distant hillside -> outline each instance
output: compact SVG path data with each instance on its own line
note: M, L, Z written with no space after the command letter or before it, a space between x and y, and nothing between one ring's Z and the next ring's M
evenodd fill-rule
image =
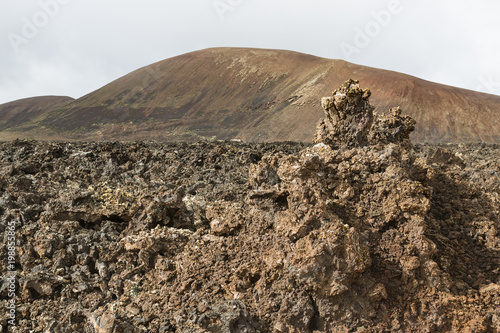
M37 129L37 125L34 122L48 112L61 107L75 100L71 97L59 96L42 96L23 99L0 105L0 133L3 131L18 127L23 123L25 126L22 132L28 132ZM3 140L2 134L0 134L0 140Z
M500 97L438 84L395 72L352 64L344 61L326 59L289 51L234 48L216 48L189 53L162 61L135 71L73 102L53 108L51 112L37 116L24 123L17 121L9 123L10 130L19 132L56 133L68 138L85 139L114 139L129 140L144 139L193 141L202 138L232 139L237 138L247 141L311 141L317 121L324 116L319 99L330 94L348 78L359 79L361 87L372 89L372 102L380 113L399 105L418 122L413 139L419 142L500 142ZM1 115L6 105L1 105Z

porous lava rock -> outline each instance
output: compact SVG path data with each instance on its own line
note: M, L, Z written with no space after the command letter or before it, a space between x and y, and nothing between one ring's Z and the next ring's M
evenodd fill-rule
M500 332L500 220L500 146L488 145L411 146L407 139L414 122L395 109L387 115L374 115L368 101L368 92L359 88L357 81L349 81L339 89L343 93L327 103L327 110L339 114L319 123L315 146L292 143L251 144L231 142L205 142L193 144L123 143L45 143L30 141L0 142L0 232L6 236L6 225L15 223L17 243L16 322L15 332L82 332L93 333L150 332L288 332ZM5 309L9 300L6 266L0 265L0 306ZM2 329L6 332L8 316L6 312L0 314ZM1 258L7 258L6 246L0 247Z
M395 143L399 143L407 146L411 143L409 137L414 128L415 122L410 116L401 116L401 107L392 108L387 115L379 115L373 111L374 107L368 102L371 95L370 89L361 89L359 85L359 81L350 79L339 88L334 91L331 97L326 97L322 99L321 104L325 113L325 118L319 122L315 136L315 143L324 143L334 148L339 148L343 149L368 145Z

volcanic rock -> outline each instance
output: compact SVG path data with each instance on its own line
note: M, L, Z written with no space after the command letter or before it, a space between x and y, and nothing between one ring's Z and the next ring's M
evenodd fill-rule
M317 128L322 140L313 146L293 143L249 144L238 142L202 142L194 144L124 143L44 143L24 140L0 144L0 232L7 236L6 225L15 224L17 244L17 332L373 332L495 332L499 330L500 204L500 146L488 145L411 146L407 140L413 122L396 111L384 118L371 112L367 94L352 80L339 89L347 94L326 108L331 114ZM1 282L0 306L5 308L9 300L5 288L8 273L5 265L0 266ZM7 312L0 313L0 325L7 329ZM0 252L5 259L8 251L3 245Z
M388 114L379 115L373 112L374 108L369 102L369 98L371 95L370 89L360 89L359 82L351 79L347 81L338 89L334 91L332 97L327 97L323 98L321 104L325 112L326 117L319 122L314 140L317 144L321 142L336 148L349 148L360 146L380 144L397 143L407 146L410 144L410 135L414 128L415 122L410 116L401 116L401 108L397 107L390 110Z

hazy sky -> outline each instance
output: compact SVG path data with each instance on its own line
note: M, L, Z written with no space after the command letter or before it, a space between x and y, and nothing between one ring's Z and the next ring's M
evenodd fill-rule
M37 0L0 0L0 104L20 98L43 95L65 95L78 98L136 69L167 58L199 49L221 46L254 47L292 50L329 58L344 59L359 64L403 72L432 81L500 95L500 2L496 0L463 1L459 0L354 0L347 1L327 0L118 0Z

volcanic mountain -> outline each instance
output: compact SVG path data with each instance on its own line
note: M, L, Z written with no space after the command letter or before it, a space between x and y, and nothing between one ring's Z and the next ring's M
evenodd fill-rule
M28 117L4 117L11 103L0 105L0 127L14 133L29 133L33 137L55 135L69 139L89 140L133 140L142 139L196 141L204 138L239 139L246 141L311 141L318 120L324 116L320 103L321 98L350 78L359 80L362 88L371 88L373 104L376 112L383 113L396 106L401 106L404 114L408 114L418 122L412 139L417 142L441 143L452 142L500 142L500 96L491 95L434 83L400 73L357 65L340 60L332 60L289 51L237 48L213 48L190 53L171 58L137 70L79 99L52 106L50 112L24 112ZM41 105L47 105L44 100L40 100Z
M31 125L34 120L46 115L47 112L56 109L69 103L74 100L74 98L61 96L42 96L23 99L1 105L0 106L0 139L5 139L9 137L23 137L23 134L28 135L29 132L37 129L36 125ZM3 132L18 126L24 123L24 130L19 133L12 133L12 131L7 132Z

